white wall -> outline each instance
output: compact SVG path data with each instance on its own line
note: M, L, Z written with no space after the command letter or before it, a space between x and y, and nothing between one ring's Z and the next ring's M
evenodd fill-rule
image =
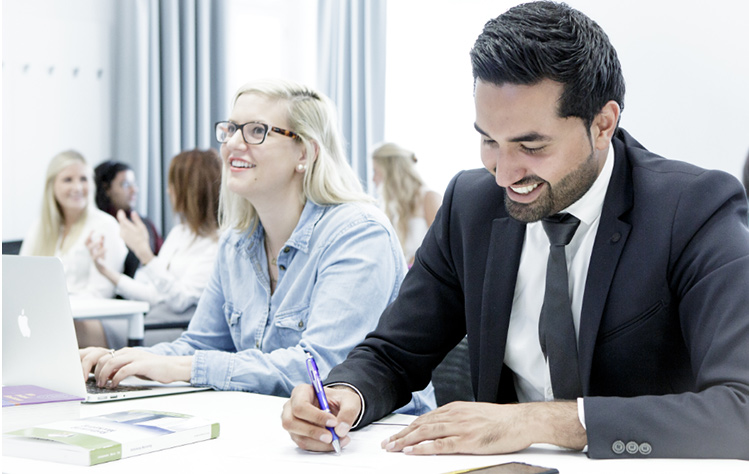
M80 151L92 166L113 156L115 134L113 89L117 72L113 58L115 35L115 0L2 0L3 65L2 76L3 99L2 108L2 241L22 239L39 214L46 165L57 152L72 148ZM230 94L247 81L264 77L283 77L316 86L316 66L317 2L306 0L226 0L230 18L227 31L230 58L227 73Z
M285 78L316 88L317 68L317 1L303 0L228 0L227 7L230 16L228 31L229 58L227 66L228 91L233 95L240 86L252 80L266 78ZM226 97L229 103L231 97Z
M619 52L628 89L622 124L648 148L665 156L723 170L738 176L749 147L749 30L745 25L749 4L730 0L697 1L643 0L615 1L567 0L601 24ZM114 0L2 0L3 67L2 72L2 239L21 239L39 211L45 168L52 156L63 149L77 148L93 165L111 156L115 126L112 114ZM502 0L392 0L388 2L388 46L386 114L386 138L416 150L420 169L430 186L442 192L456 171L480 166L477 133L473 130L474 112L469 51L485 22L517 2ZM281 76L316 86L316 2L304 0L227 0L234 20L230 26L229 92L255 77ZM260 49L247 49L248 39L260 45ZM93 133L85 124L96 124Z
M599 23L609 36L620 57L627 87L621 125L649 149L670 158L687 161L704 167L724 170L738 177L749 149L749 30L746 24L749 3L730 0L697 1L645 0L613 1L587 0L567 0L568 4L582 11ZM429 185L441 192L458 170L480 167L478 134L473 130L474 114L471 67L468 53L485 22L521 2L501 0L465 0L459 3L447 0L400 0L388 2L386 140L398 142L416 151L420 170Z
M110 157L112 150L112 52L113 0L3 0L2 5L2 98L2 237L3 241L22 239L35 218L39 215L46 167L51 158L60 151L73 148L81 152L92 165Z

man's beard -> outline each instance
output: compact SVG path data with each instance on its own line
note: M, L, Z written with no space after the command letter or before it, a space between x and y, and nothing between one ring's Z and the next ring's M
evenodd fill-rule
M519 221L528 223L537 221L545 217L553 215L566 208L581 198L590 188L598 177L598 166L592 150L590 155L581 165L564 176L553 188L548 182L534 176L526 177L527 182L536 182L540 181L544 183L544 189L537 199L530 203L519 203L510 199L509 195L505 194L505 206L510 216Z

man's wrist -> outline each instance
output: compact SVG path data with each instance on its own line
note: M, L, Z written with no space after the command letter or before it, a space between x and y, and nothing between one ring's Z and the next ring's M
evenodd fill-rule
M325 386L327 387L334 388L343 388L348 389L353 392L359 397L361 409L355 421L352 426L352 429L357 427L360 423L363 417L365 409L365 403L364 398L360 391L354 386L348 383L342 382L336 382Z
M581 424L578 414L578 403L574 401L554 401L550 402L544 402L523 404L527 411L526 416L530 423L532 443L546 443L567 448L581 450L587 445L587 436L585 428Z

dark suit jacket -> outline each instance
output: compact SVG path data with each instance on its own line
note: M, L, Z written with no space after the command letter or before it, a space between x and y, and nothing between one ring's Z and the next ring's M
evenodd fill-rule
M614 138L615 163L590 261L582 309L579 339L579 356L590 457L600 458L633 456L749 458L749 232L747 228L747 204L740 183L728 174L662 158L649 152L621 129ZM459 173L449 185L441 208L395 301L383 314L376 330L330 373L326 383L347 381L361 390L365 400L364 424L376 420L408 401L411 392L424 388L434 367L467 333L469 344L472 384L478 401L504 403L516 401L512 373L502 363L525 225L509 217L504 206L504 192L485 169Z

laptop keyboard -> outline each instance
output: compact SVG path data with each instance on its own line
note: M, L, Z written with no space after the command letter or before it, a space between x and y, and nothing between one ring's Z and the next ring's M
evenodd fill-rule
M88 393L95 394L107 393L126 392L146 390L147 387L120 385L114 388L108 385L104 387L100 387L96 385L96 380L92 377L87 380L86 387Z

